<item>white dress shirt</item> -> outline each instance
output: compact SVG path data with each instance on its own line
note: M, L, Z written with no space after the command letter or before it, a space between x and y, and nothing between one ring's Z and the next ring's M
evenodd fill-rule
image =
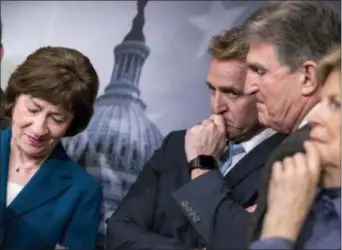
M247 141L241 142L242 147L244 148L244 152L233 156L232 161L231 167L226 170L223 174L224 176L230 171L231 171L238 162L254 148L259 144L270 137L276 133L277 132L269 128L267 128Z

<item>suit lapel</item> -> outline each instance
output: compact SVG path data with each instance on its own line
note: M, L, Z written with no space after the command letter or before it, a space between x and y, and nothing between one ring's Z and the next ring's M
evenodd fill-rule
M6 218L10 220L16 217L31 211L44 204L64 192L71 184L71 177L68 168L71 161L66 155L61 145L58 145L50 156L40 168L37 172L13 201L8 208L6 212Z
M1 224L4 220L5 216L6 204L6 196L8 172L9 157L10 151L10 146L11 130L7 129L0 132L0 156L1 154L0 161L0 222Z
M4 235L4 223L5 219L6 203L6 199L7 179L8 173L9 151L9 147L10 143L11 133L10 129L5 129L7 130L0 131L0 245L1 247Z
M282 140L286 138L287 135L285 134L276 133L258 145L237 163L234 167L225 177L225 179L229 187L232 188L248 175L250 173L256 169L263 166L271 152L275 149L276 146L280 144Z

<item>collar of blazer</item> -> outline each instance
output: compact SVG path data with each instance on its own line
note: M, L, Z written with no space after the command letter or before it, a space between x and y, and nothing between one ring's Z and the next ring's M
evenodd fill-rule
M74 163L67 155L62 147L61 143L57 145L50 156L42 165L36 173L13 201L6 210L6 199L7 187L8 169L10 149L11 128L9 128L0 132L0 211L0 244L1 242L1 225L6 220L11 220L40 206L50 200L59 195L72 184L72 177L69 170L69 165Z
M240 182L246 176L250 173L258 168L263 167L266 163L268 157L272 152L288 135L281 133L277 133L263 141L255 147L239 161L233 169L224 177L229 187L232 188Z

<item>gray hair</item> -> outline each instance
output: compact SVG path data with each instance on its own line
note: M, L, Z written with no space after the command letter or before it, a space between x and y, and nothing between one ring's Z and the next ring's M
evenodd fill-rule
M310 60L316 61L325 54L333 47L341 42L341 25L340 16L335 11L325 4L319 1L272 1L254 12L243 24L247 31L249 39L256 40L262 42L269 42L274 44L279 61L283 64L289 67L290 71L294 71L300 67L305 61Z

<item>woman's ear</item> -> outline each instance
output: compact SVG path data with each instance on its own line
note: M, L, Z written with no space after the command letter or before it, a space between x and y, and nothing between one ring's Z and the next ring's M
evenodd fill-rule
M313 61L306 61L302 66L301 72L302 74L302 90L301 92L303 96L311 96L317 93L321 88L321 84L318 80L317 75L317 64Z

